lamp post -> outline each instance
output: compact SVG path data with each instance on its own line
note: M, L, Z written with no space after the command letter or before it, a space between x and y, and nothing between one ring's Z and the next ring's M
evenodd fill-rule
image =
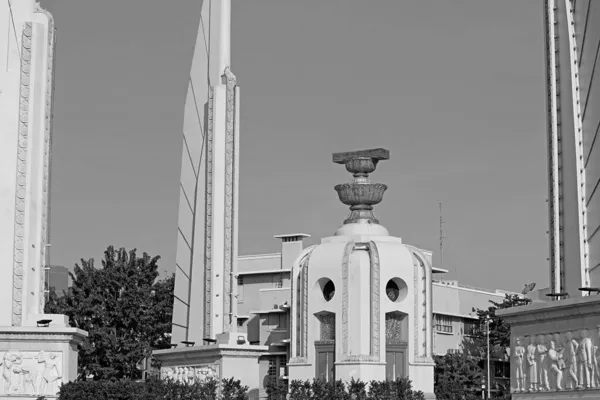
M489 329L490 320L489 316L486 320L486 324L487 352L487 398L490 399L490 388L491 384L490 379L490 350Z

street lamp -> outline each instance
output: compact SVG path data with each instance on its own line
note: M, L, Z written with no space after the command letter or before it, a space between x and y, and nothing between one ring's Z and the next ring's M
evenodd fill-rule
M490 350L489 329L490 320L489 316L486 320L486 324L487 352L487 398L490 399L490 388L491 384L490 377Z

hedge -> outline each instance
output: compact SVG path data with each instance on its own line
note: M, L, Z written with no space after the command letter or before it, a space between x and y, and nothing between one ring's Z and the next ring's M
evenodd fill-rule
M168 380L150 379L144 382L126 380L118 381L77 381L67 383L61 386L58 396L58 400L187 400L247 400L248 387L241 385L239 380L231 378L222 380L220 393L218 393L218 380L208 380L204 382L184 383Z
M241 385L240 381L233 378L224 379L220 382L213 380L188 384L170 380L166 381L154 378L146 381L77 381L67 383L61 386L58 396L58 400L239 400L248 400L248 387ZM266 380L265 387L268 400L320 400L324 399L339 400L424 400L424 393L412 390L411 381L407 378L400 378L395 381L372 381L368 383L357 380L352 380L347 384L340 380L328 383L320 380L306 381L295 380L290 382L289 386L281 379L270 378ZM42 396L37 400L43 400Z
M312 381L303 381L295 380L290 382L289 387L289 400L319 400L323 399L344 400L425 400L423 392L412 390L412 382L407 378L399 378L395 381L372 381L368 383L353 379L347 384L340 380L328 383L315 379ZM270 379L266 381L265 387L267 394L267 400L285 400L288 392L288 387L279 379Z

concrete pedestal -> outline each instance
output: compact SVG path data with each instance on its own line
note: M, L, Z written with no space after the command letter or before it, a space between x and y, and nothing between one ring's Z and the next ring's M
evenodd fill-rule
M364 382L369 382L373 380L380 381L384 380L386 363L374 362L344 361L342 362L336 362L335 365L336 374L335 376L336 380L339 379L345 382L350 382L352 379L357 380L361 380Z
M51 326L49 327L0 327L0 353L2 353L2 375L0 387L0 399L36 399L43 394L47 398L55 398L60 386L64 383L77 379L77 345L87 336L86 332L76 328Z
M599 366L600 328L600 296L589 296L559 301L535 304L498 311L497 314L511 325L511 389L513 399L582 399L600 398L600 370Z
M210 378L219 380L232 377L240 380L241 384L249 387L249 400L259 399L259 391L262 386L261 377L259 371L259 358L268 352L268 346L215 344L213 345L186 347L177 349L161 350L153 352L153 357L161 363L160 375L162 379L172 379L184 382L202 381Z

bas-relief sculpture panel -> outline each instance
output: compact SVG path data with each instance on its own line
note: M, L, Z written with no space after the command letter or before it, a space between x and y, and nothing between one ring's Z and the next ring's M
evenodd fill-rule
M593 329L585 329L543 334L536 334L512 337L511 368L513 372L511 383L513 393L527 393L569 390L582 390L593 389L600 390L600 353L598 349L600 345L600 324Z
M203 365L189 366L184 366L162 367L160 374L161 378L167 380L172 380L184 383L202 382L211 379L220 379L220 364L201 364Z
M62 361L62 352L26 351L13 351L11 350L4 353L0 360L2 372L2 382L1 389L3 394L12 395L54 395L58 392L59 388L62 383L62 373L61 369Z

